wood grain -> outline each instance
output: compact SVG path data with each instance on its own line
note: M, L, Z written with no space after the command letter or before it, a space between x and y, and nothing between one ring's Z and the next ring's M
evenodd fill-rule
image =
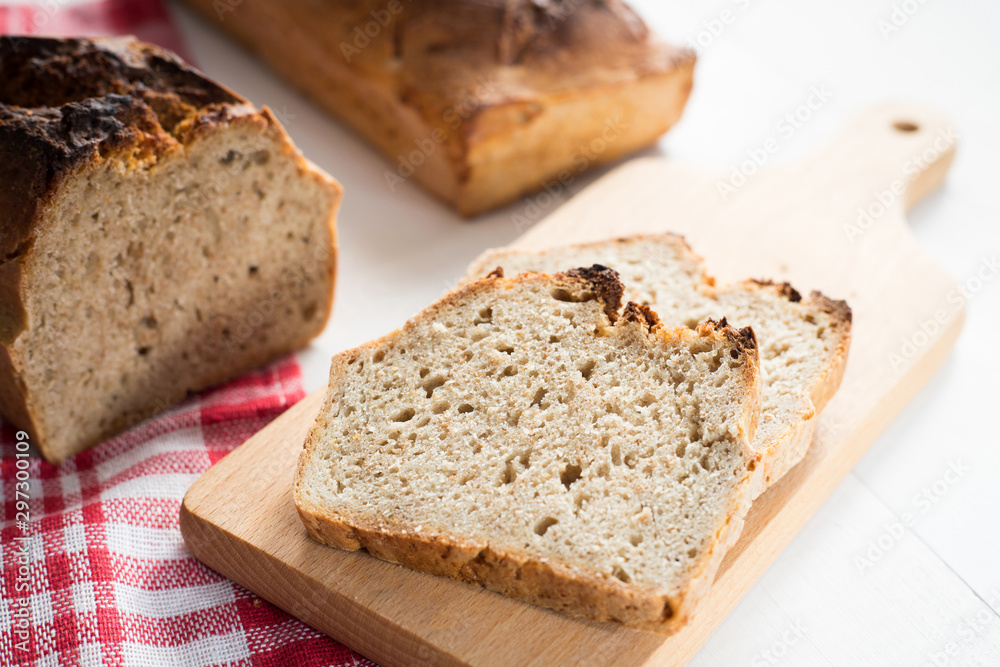
M382 664L558 665L563 664L684 664L695 652L945 358L959 332L964 316L963 301L950 298L957 284L915 244L905 225L904 209L941 184L955 150L948 120L918 106L891 105L864 112L829 146L805 161L755 173L726 198L720 194L719 182L729 182L731 172L700 171L659 159L635 160L606 176L516 241L515 247L536 248L643 232L681 232L706 259L711 272L725 281L757 276L789 281L802 290L820 289L832 297L847 299L854 310L854 338L843 385L818 422L816 437L805 460L754 503L741 539L728 555L705 605L685 629L671 637L571 619L461 583L409 571L362 554L340 552L309 541L292 505L291 484L295 459L323 397L316 393L298 404L207 472L186 494L180 524L189 548L203 562L316 627Z

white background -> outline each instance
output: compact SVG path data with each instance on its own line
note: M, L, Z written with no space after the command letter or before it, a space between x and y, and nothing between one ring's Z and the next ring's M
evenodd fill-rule
M693 660L694 665L1000 665L1000 385L1000 277L994 275L970 301L965 329L950 359L842 484ZM911 101L935 107L949 115L960 134L957 157L944 188L913 209L908 216L917 239L959 280L966 281L989 260L1000 258L1000 206L996 197L1000 140L1000 3L940 0L807 2L764 0L710 2L642 0L632 3L656 30L676 44L700 43L695 88L683 119L650 154L711 167L735 165L776 131L776 124L808 99L811 86L825 86L833 95L793 136L781 140L773 164L806 155L833 136L857 110L886 101ZM390 193L383 178L388 163L250 56L186 10L174 4L173 10L199 67L256 102L283 112L289 133L307 156L341 181L347 191L339 221L341 263L333 320L324 335L301 356L310 392L323 386L331 354L391 331L445 290L483 248L507 243L518 235L511 216L525 211L522 203L468 223L408 182ZM893 526L905 512L915 516L915 524L901 532Z

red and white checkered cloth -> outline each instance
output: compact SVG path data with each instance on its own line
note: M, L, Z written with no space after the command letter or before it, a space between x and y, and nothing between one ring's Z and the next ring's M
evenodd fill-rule
M0 489L4 509L0 529L0 665L125 665L150 666L265 665L368 665L372 663L197 562L185 548L177 520L184 492L205 470L304 396L300 367L291 357L222 387L208 391L57 467L35 457L18 456L18 432L6 423L0 429ZM184 54L183 43L160 0L39 0L38 4L13 6L0 2L0 34L54 36L131 34Z
M196 561L186 549L179 531L178 516L184 492L205 470L304 396L298 363L292 357L200 395L57 467L33 456L18 465L17 431L5 423L0 434L4 515L2 525L2 597L0 611L0 664L181 666L234 665L369 665L373 664ZM17 501L27 497L27 527L18 524ZM27 491L17 496L18 471L28 480Z
M134 35L142 40L163 46L187 58L183 41L160 0L34 0L16 0L12 2L0 0L0 34L15 35L40 35L58 37L83 36Z

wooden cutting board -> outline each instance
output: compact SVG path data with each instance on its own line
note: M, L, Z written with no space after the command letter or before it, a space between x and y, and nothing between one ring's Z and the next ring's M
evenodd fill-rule
M191 552L206 564L315 627L385 665L471 664L475 665L682 664L693 655L879 435L942 363L961 329L964 303L954 281L916 244L905 226L904 209L940 185L954 155L954 135L946 118L923 108L895 104L863 113L833 143L809 159L779 168L755 170L752 160L739 173L701 171L659 159L634 160L604 177L514 242L515 247L536 248L642 232L673 231L685 234L696 251L705 256L711 272L725 281L757 276L790 281L801 290L820 289L832 297L847 299L854 311L854 336L843 386L822 415L807 459L754 503L739 543L729 553L706 603L686 629L671 637L571 619L461 583L415 572L357 553L342 552L310 542L293 506L291 485L298 452L322 400L320 392L306 398L208 471L185 495L180 526Z

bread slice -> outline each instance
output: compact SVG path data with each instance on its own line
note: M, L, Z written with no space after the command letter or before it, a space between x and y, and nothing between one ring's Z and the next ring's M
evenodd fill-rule
M366 549L375 556L419 570L460 579L567 614L667 632L683 623L713 580L722 557L738 535L749 503L749 479L758 459L749 446L760 413L757 346L751 329L735 330L721 322L704 322L696 330L662 328L650 309L630 303L619 317L621 285L613 271L597 266L552 276L531 273L505 279L500 271L449 294L385 338L334 357L326 401L301 453L295 483L295 503L313 539L346 550Z
M679 119L692 87L695 53L663 44L622 1L580 0L557 2L518 0L363 0L356 2L297 0L185 0L190 5L263 58L285 79L296 85L378 148L389 161L384 171L387 193L411 179L468 216L505 204L534 190L563 191L586 170L652 144Z
M752 326L758 338L763 379L762 416L752 447L763 458L753 490L756 497L803 458L811 442L816 413L823 408L839 386L845 368L851 330L851 310L844 301L834 301L817 292L804 299L790 284L751 280L732 285L717 286L682 237L666 234L559 247L535 253L500 249L487 251L470 266L465 280L472 280L498 265L511 272L530 271L555 272L569 267L601 263L619 271L626 285L624 297L655 310L666 325L685 325L692 328L709 318L726 318L734 327Z
M27 431L48 461L59 462L172 405L187 394L227 380L299 348L322 330L331 310L335 267L334 215L342 193L336 182L303 159L273 115L194 71L169 52L133 39L25 39L0 40L0 408L6 418Z

